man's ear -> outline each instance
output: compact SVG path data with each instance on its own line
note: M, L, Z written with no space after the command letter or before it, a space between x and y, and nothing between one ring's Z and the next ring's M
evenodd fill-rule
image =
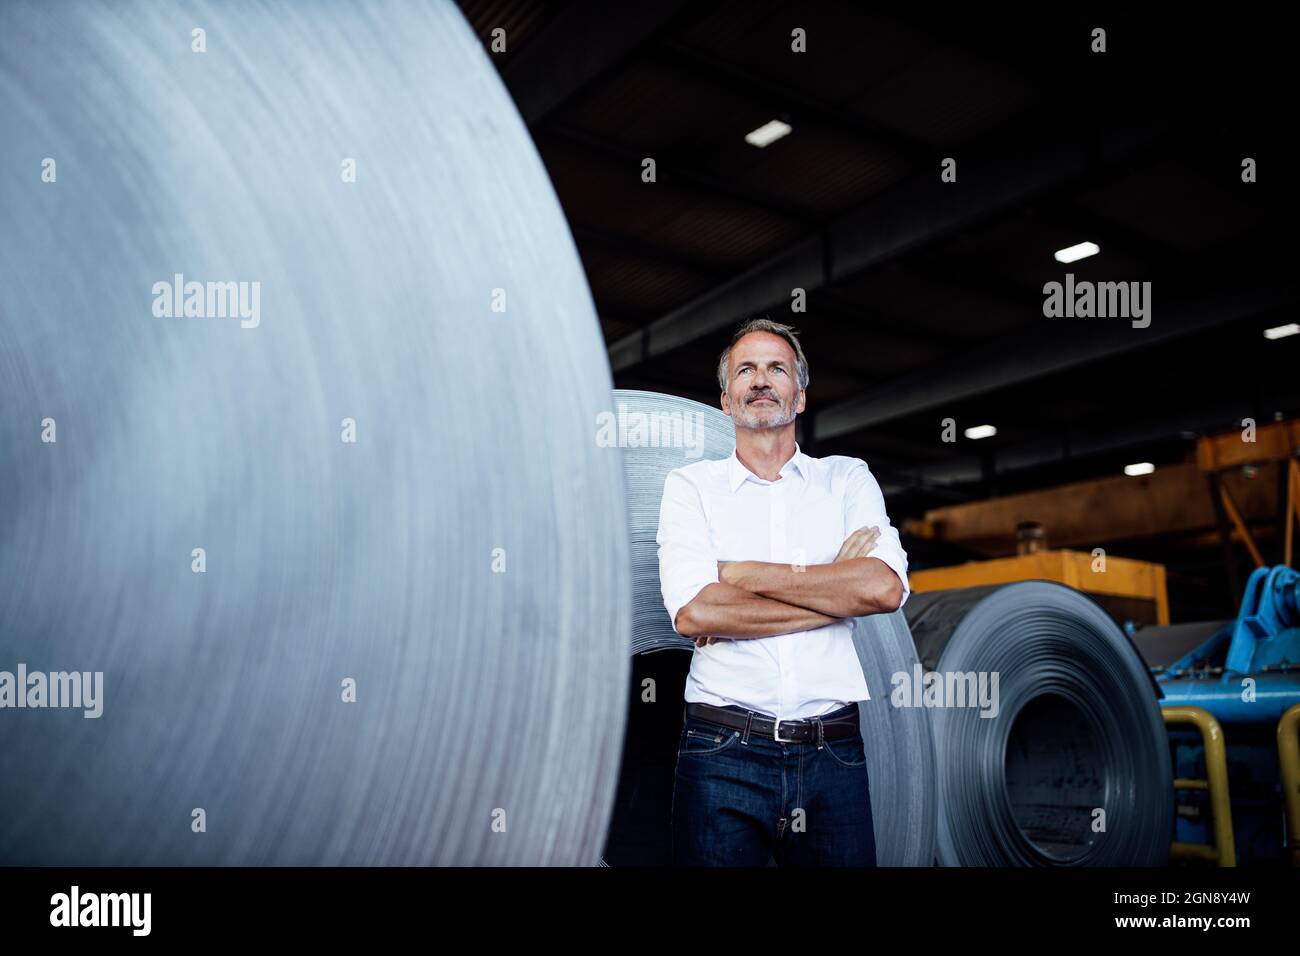
M721 408L726 415L730 417L731 416L731 412L728 393L723 391L720 396L720 402Z
M806 389L800 389L797 401L796 413L803 413L806 405Z

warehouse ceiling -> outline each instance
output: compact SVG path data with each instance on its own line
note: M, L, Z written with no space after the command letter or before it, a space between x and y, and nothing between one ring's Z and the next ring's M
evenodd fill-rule
M1269 340L1262 331L1296 319L1297 296L1283 269L1297 203L1280 131L1292 91L1283 36L1264 44L1234 17L1175 25L1155 10L1038 8L996 20L981 6L954 13L916 5L885 13L862 4L762 2L619 4L462 0L460 7L487 47L501 28L507 49L491 54L531 131L572 228L590 282L618 386L670 392L717 404L713 368L735 322L762 313L799 326L813 373L800 439L813 453L862 456L880 479L897 520L938 505L1116 473L1128 461L1183 461L1197 436L1300 411L1300 336ZM1044 283L1080 281L1150 283L1150 325L1141 329L1125 318L1046 318ZM744 137L775 118L791 126L791 133L761 149ZM1087 240L1101 253L1064 266L1053 253ZM964 428L996 425L996 437L970 441ZM794 288L806 290L806 312L791 312ZM1257 161L1258 182L1243 182L1242 163ZM1096 27L1105 28L1106 52L1091 51ZM956 182L941 180L941 162L956 162ZM791 51L795 28L805 31L806 52ZM946 418L956 421L957 441L942 441ZM645 158L655 160L655 182L641 178Z

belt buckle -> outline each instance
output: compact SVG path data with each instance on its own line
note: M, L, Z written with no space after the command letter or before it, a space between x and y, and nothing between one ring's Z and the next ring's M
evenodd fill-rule
M779 726L782 721L779 719L775 719L774 724L774 740L778 742L798 742L795 738L784 739L779 736Z

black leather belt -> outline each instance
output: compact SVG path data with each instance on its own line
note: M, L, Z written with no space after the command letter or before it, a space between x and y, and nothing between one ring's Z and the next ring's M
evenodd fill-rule
M748 731L748 735L774 739L783 742L815 742L851 737L860 733L859 716L857 705L842 709L844 713L831 719L819 717L791 720L782 718L779 722L772 718L737 707L720 707L692 701L685 706L684 717L699 719L741 731Z

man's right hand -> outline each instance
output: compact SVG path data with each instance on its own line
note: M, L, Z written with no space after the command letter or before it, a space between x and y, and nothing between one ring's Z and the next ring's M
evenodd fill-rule
M848 536L843 543L833 563L859 557L866 557L874 547L880 535L879 527L872 526L858 529Z

